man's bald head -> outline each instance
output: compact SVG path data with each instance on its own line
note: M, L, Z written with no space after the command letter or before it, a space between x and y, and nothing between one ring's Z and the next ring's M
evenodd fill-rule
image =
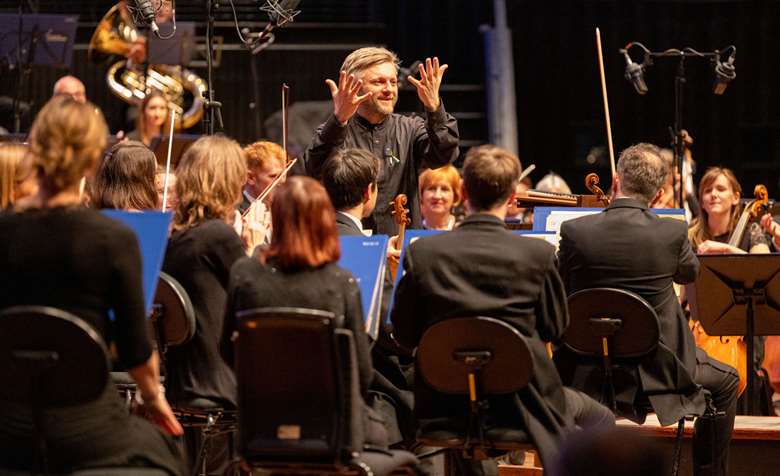
M69 96L79 103L86 103L86 93L84 84L77 78L74 76L68 75L59 79L55 84L53 90L53 96L64 95Z

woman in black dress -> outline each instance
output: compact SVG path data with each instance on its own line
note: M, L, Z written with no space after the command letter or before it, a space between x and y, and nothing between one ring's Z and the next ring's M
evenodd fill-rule
M157 354L153 350L147 327L141 281L141 257L136 237L129 228L95 211L80 206L79 183L82 177L92 173L106 143L107 129L102 114L91 103L81 104L68 97L54 97L40 112L33 125L30 144L39 183L38 194L28 210L0 215L0 309L20 305L45 305L69 311L94 327L107 341L109 335L115 335L118 358L136 382L147 411L158 425L170 434L181 434L182 430L160 389ZM100 397L89 404L46 411L50 471L69 472L76 468L130 465L161 467L176 475L183 474L178 453L172 440L148 422L128 414L115 388L109 383ZM31 412L29 407L0 401L0 468L26 469L35 464L31 432ZM111 309L114 315L113 323L108 314Z
M343 326L353 332L356 345L361 394L365 400L373 375L368 340L364 326L360 294L356 280L349 272L337 265L340 253L334 208L323 186L311 178L295 176L277 187L271 209L273 234L270 246L256 257L248 257L238 260L231 270L229 295L222 341L222 356L233 365L232 336L236 328L236 312L243 310L266 307L301 307L333 312L337 316L343 316ZM387 436L378 416L365 407L367 416L366 438L373 444L386 444Z

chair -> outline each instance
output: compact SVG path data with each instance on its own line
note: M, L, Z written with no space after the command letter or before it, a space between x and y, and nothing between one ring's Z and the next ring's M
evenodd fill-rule
M196 328L195 311L187 292L179 282L167 273L160 272L151 319L163 369L165 370L165 354L169 348L185 344L194 336ZM172 402L173 411L184 428L200 428L201 443L193 467L196 474L205 474L209 444L215 436L236 432L235 410L226 409L217 403L201 398L186 402Z
M40 472L48 474L46 413L48 409L84 404L97 399L105 389L109 376L109 362L105 344L96 330L75 315L56 308L40 306L18 306L0 310L0 381L14 383L0 386L0 400L32 406L33 419L33 438L35 442ZM151 476L166 475L165 471L148 468L101 468L101 469L76 471L73 475L108 474L115 476L130 476L136 474ZM15 472L0 470L1 474L15 474Z
M407 474L405 467L416 464L416 457L405 451L389 451L364 447L363 402L359 392L358 372L354 341L351 331L339 328L332 313L316 310L293 308L263 308L238 312L238 332L235 342L235 367L238 384L239 406L239 453L247 465L277 474L355 474L370 475Z
M658 317L653 307L637 294L625 290L613 288L593 288L579 291L569 297L568 304L571 322L563 337L564 346L576 355L591 359L600 359L603 376L601 396L590 394L612 409L614 413L620 414L617 403L614 376L615 363L637 368L641 358L651 353L658 347L660 336L660 326ZM677 475L685 418L679 419L673 459L673 474ZM639 405L645 405L652 408L647 400ZM587 389L579 388L589 394Z
M468 406L462 415L453 415L453 418L421 421L417 441L424 446L447 449L451 451L462 451L466 458L479 460L488 458L492 453L534 449L525 431L517 427L486 427L486 418L489 397L516 393L527 386L533 375L534 362L531 351L523 335L513 327L497 319L488 317L470 317L443 320L429 327L423 335L418 347L415 386L421 385L420 379L435 392L450 395L468 395Z

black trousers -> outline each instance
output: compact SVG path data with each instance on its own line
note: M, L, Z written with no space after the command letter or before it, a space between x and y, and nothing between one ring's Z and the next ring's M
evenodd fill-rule
M697 348L697 365L694 380L710 392L712 400L716 410L725 414L714 418L698 418L695 423L692 446L693 454L694 476L724 475L728 474L728 464L729 446L734 425L739 379L737 371L731 367L710 358L701 350Z

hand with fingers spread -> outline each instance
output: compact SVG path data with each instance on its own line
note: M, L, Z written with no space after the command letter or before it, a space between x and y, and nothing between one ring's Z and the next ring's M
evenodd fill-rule
M334 105L334 114L341 124L345 124L356 112L361 103L371 98L371 92L361 95L359 93L362 86L362 80L357 79L352 73L347 77L345 72L341 71L339 77L339 81L338 85L330 79L326 79L326 84L330 89Z
M440 105L439 91L443 74L449 66L445 64L440 66L438 57L426 58L425 65L419 64L419 72L421 77L419 80L410 75L406 78L410 83L416 87L419 99L427 110L432 112L438 109Z

